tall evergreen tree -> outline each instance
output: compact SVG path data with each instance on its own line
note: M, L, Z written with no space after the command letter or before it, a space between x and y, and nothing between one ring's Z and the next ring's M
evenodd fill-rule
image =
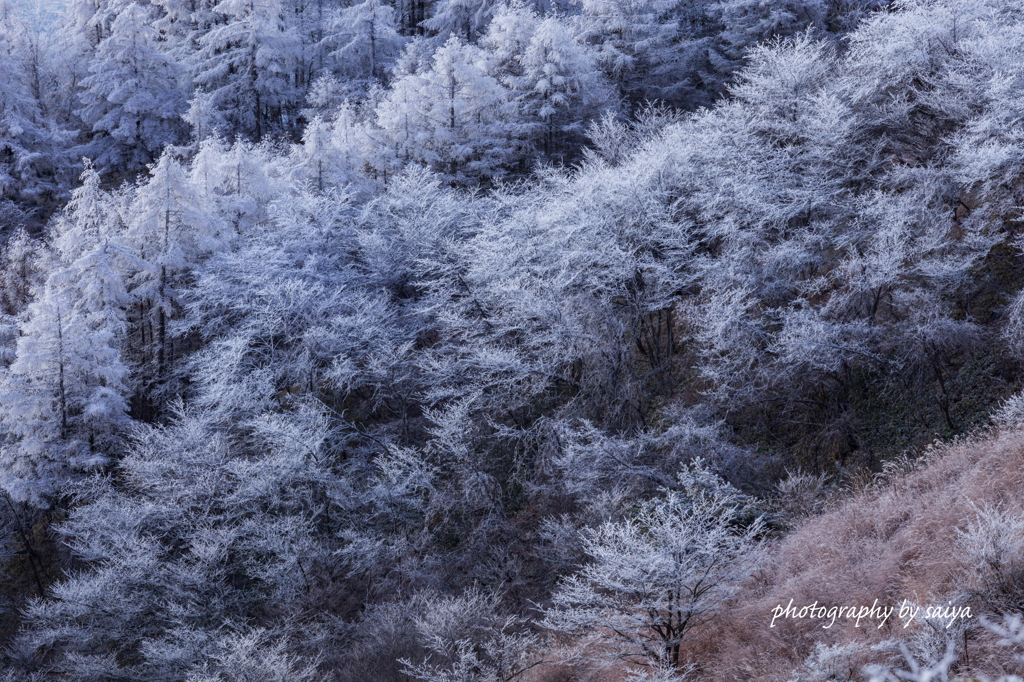
M339 10L327 24L323 42L330 58L330 64L341 74L364 88L374 81L383 81L396 60L405 40L398 32L397 16L394 8L381 0L364 0L366 1Z
M657 83L663 81L668 71L676 78L675 69L679 60L678 52L680 33L679 20L675 13L680 0L583 0L579 17L582 43L594 46L602 69L630 101L637 102L657 96Z
M432 16L420 25L434 33L433 44L442 45L451 37L457 37L468 43L475 43L486 29L494 11L494 0L439 0L432 6Z
M88 147L99 167L123 170L139 170L158 156L164 146L182 141L184 126L181 116L184 111L184 99L179 85L180 71L158 48L159 34L151 25L151 9L133 2L119 14L112 25L110 35L99 44L90 67L91 75L83 81L81 118L92 130L94 137Z
M54 194L58 189L67 165L65 147L73 136L44 115L40 105L39 95L33 87L32 65L34 45L26 39L29 32L28 26L18 17L10 0L0 0L0 74L4 74L0 82L0 198L34 198L46 193Z
M140 268L132 274L130 285L135 307L135 321L144 363L149 365L148 374L159 381L166 378L168 366L172 360L172 340L168 330L169 322L180 310L180 289L185 286L192 269L201 259L225 245L220 218L204 206L185 169L169 152L165 152L151 169L148 181L138 189L133 198L125 240L141 258Z
M301 43L286 21L281 0L222 0L213 9L225 18L225 22L215 26L201 37L193 68L193 81L209 93L237 134L257 139L272 131L284 129L295 113L301 96L294 82L294 68Z
M535 144L549 160L563 155L579 145L584 126L606 110L615 108L615 97L611 87L601 74L594 53L576 39L567 25L557 17L547 17L537 25L524 54L520 58L523 75L513 81L513 96L521 106L520 115L533 124L535 129Z
M0 485L14 499L44 507L77 472L104 465L118 445L119 430L126 425L128 369L119 354L125 328L125 308L130 304L122 274L135 260L119 241L119 227L110 196L99 188L99 174L87 165L82 186L75 191L66 211L57 222L54 242L59 260L29 307L21 327L14 361L0 376L0 395L5 408L0 415L7 436L0 452L4 473Z
M415 162L427 165L462 183L478 177L500 175L504 164L513 148L503 130L501 116L508 93L492 74L493 69L484 50L453 36L435 53L431 65L419 72L405 75L397 80L377 108L377 122L387 140L386 149L400 162Z

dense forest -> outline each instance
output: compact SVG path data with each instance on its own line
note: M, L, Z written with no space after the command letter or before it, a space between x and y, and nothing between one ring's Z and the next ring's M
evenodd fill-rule
M57 19L26 3L0 0L0 656L2 680L241 682L677 682L694 679L897 681L1022 673L1024 580L1024 144L1024 0L69 0ZM771 608L793 598L853 599L971 607L972 621L898 623L863 640L864 630L772 621Z

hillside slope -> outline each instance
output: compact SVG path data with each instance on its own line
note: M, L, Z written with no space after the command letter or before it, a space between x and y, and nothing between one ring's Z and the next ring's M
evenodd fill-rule
M920 656L941 651L948 636L956 640L958 659L952 670L962 675L980 671L990 675L1019 672L1010 651L995 646L995 637L979 626L979 615L1019 610L1024 598L1024 567L1020 523L1024 508L1024 430L1017 429L995 435L987 434L929 450L922 465L909 472L893 470L888 477L837 504L833 510L808 521L776 545L749 598L727 613L691 647L691 658L699 661L707 679L791 680L820 644L845 647L825 651L827 679L859 679L862 664L883 661L898 648L891 643L902 641ZM904 599L927 605L970 607L972 619L934 627L916 621L905 629L897 610L881 628L867 618L858 627L845 618L826 628L830 620L780 618L770 627L775 606L787 607L791 599L794 605L845 606L900 605ZM802 671L807 676L816 667L813 662ZM869 649L888 640L890 645Z

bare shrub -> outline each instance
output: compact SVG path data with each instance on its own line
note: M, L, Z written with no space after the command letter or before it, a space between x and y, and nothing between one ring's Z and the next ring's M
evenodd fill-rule
M822 642L818 642L815 649L800 668L794 671L789 682L824 682L828 681L847 682L861 679L859 673L866 657L871 654L870 648L861 643L856 642L828 645Z
M886 666L869 666L866 670L870 677L870 682L949 682L949 669L956 659L954 647L950 645L943 656L939 660L925 661L919 661L903 646L903 653L909 669L894 671Z
M417 595L409 599L393 601L369 607L361 622L353 629L353 643L348 647L343 659L336 664L338 671L337 682L361 682L368 679L377 682L407 682L408 678L403 672L401 658L422 658L426 653L417 636L415 618L423 613L426 599L424 595Z
M425 591L407 598L373 606L353 633L354 642L345 660L340 663L339 682L408 682L411 678L434 682L457 680L464 682L488 682L492 680L510 680L537 663L540 640L525 627L526 620L500 613L500 595L473 588L458 595L447 596Z
M966 528L956 530L956 546L963 552L965 564L974 571L972 596L979 600L990 610L998 612L1024 609L1024 516L1000 507L984 506L980 508L970 503L977 515L968 522Z
M188 677L188 682L245 682L258 679L264 682L311 682L322 680L323 676L317 670L316 661L304 661L288 653L286 642L276 639L263 630L256 630L248 633L228 635L219 642L216 653L197 671Z
M828 486L829 478L826 474L812 475L799 470L787 472L787 477L776 485L777 495L774 506L780 516L790 524L818 513L823 510L828 497L829 488Z
M864 671L869 677L870 682L947 682L958 663L956 651L955 637L947 637L945 646L941 653L932 653L915 652L905 644L901 644L900 649L909 670L893 670L891 666L879 665L866 666ZM996 646L1008 648L1024 646L1024 625L1019 614L1005 614L1001 623L994 623L982 617L981 624L991 634L1001 638L996 641ZM1019 682L1022 677L1004 674L998 677L994 682ZM985 682L993 682L987 674L972 675L970 679ZM1024 656L1017 652L1014 657L1019 661L1024 661ZM966 678L958 676L954 680L961 680Z
M420 636L430 653L426 661L414 663L406 659L401 660L405 673L418 680L425 682L510 682L542 662L537 656L537 650L540 642L537 636L525 630L526 619L515 617L507 617L504 622L491 628L481 641L466 638L456 639L435 633L426 628L420 630Z
M1024 392L1019 392L1012 395L1002 402L989 419L999 428L1006 430L1012 429L1024 424Z

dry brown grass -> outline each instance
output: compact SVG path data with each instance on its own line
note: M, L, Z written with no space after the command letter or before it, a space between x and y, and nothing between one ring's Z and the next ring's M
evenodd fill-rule
M1024 513L1024 430L997 435L988 435L933 449L926 465L909 472L894 472L888 481L862 489L827 513L808 520L772 548L770 560L752 586L749 596L729 610L689 646L690 659L700 663L704 680L787 680L814 650L816 643L841 644L858 641L869 645L906 635L895 616L881 629L862 623L859 629L844 621L825 631L819 622L787 620L769 628L772 608L793 599L795 605L871 605L875 599L890 606L908 598L923 604L944 604L952 594L965 594L973 615L984 609L984 599L974 592L980 581L957 548L957 532L986 505L998 505L1017 514ZM1014 668L1009 653L994 646L994 638L984 631L970 635L957 672L963 674L977 669L994 675Z

